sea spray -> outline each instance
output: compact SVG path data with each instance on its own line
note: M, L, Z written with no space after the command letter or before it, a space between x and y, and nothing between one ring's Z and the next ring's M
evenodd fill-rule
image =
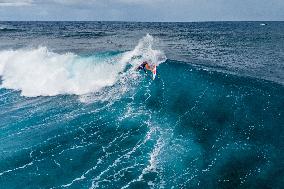
M153 47L156 40L154 37L149 34L148 34L141 39L140 39L138 44L132 51L126 52L121 60L123 62L127 61L128 62L129 62L135 67L139 66L142 62L146 61L150 64L158 66L160 64L166 61L167 58L166 57L163 51L154 49Z
M112 85L115 83L118 74L123 68L123 64L115 64L104 59L100 60L95 57L81 57L72 53L58 54L50 51L45 47L40 47L36 49L26 50L19 50L1 51L0 56L3 58L0 60L2 80L2 87L16 90L20 90L22 95L31 97L36 96L51 96L61 94L74 94L78 95L99 90L104 87Z

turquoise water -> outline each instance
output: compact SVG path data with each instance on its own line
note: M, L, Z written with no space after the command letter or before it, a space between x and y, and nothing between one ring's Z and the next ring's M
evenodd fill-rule
M223 69L224 63L217 63L216 67L197 63L200 59L181 61L173 59L166 49L158 48L157 37L144 34L131 49L80 51L81 45L75 50L63 50L66 44L60 46L61 50L52 50L52 47L19 47L7 48L2 45L0 67L1 78L0 101L0 183L2 188L283 188L283 154L284 92L281 77L274 77L277 71L271 70L274 74L267 74L265 78L255 77L249 69L243 75L236 71L232 74L231 65ZM138 72L134 69L143 59L154 60L159 63L157 77L153 82L149 73ZM19 41L7 40L7 35L0 38L8 46L25 39L25 34ZM37 32L40 40L47 35ZM258 63L261 64L269 72L270 65ZM281 59L282 54L272 55ZM81 36L84 46L86 38ZM279 72L283 75L283 68Z

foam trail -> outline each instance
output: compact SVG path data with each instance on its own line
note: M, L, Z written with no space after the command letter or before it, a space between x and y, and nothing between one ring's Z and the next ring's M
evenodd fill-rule
M29 50L15 50L1 51L0 54L1 59L0 62L0 74L2 77L2 83L1 87L17 90L20 90L22 95L30 97L37 96L52 96L60 94L74 94L79 95L100 90L104 87L113 85L117 80L119 72L123 70L124 66L122 62L118 63L114 60L95 57L81 57L71 53L59 54L51 52L45 47L40 47L40 48Z

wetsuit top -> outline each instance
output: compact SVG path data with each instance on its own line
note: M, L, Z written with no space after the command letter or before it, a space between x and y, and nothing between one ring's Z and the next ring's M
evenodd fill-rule
M138 70L144 70L145 74L146 72L146 71L145 67L147 63L148 62L143 62L138 68Z

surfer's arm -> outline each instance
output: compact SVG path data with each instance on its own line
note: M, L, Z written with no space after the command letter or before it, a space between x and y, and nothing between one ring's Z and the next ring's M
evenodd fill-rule
M136 71L137 69L137 71L142 70L146 73L147 73L145 67L146 66L140 65L141 66L137 67Z

